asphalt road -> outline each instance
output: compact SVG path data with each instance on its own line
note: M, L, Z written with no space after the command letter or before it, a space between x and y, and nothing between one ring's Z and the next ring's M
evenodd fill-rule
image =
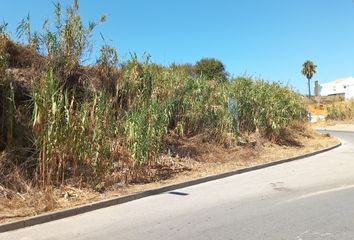
M15 231L0 234L0 240L85 240L98 239L102 240L159 239L163 240L172 239L209 239L276 240L314 240L318 239L325 240L354 240L354 133L338 133L332 133L342 140L343 145L332 151L301 160L189 187L181 189L172 193L166 193L60 220Z

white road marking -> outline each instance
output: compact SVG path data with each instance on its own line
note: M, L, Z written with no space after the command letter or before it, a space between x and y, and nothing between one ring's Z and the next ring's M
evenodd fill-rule
M323 190L307 194L301 196L293 199L288 200L284 201L287 202L285 203L292 202L308 198L324 194L332 192L336 192L338 191L345 190L349 189L354 188L354 184L352 185L346 185L334 188Z

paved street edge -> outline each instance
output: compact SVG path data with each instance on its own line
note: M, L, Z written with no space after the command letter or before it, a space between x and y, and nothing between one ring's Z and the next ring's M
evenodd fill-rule
M99 209L108 207L132 201L146 197L187 187L223 178L269 167L293 161L302 159L322 153L332 150L342 145L342 142L331 147L302 155L255 166L210 176L200 178L180 183L165 186L158 188L136 193L129 195L118 197L87 204L68 209L51 212L31 217L21 220L4 224L0 224L0 233L11 231L44 223L61 219L81 214Z

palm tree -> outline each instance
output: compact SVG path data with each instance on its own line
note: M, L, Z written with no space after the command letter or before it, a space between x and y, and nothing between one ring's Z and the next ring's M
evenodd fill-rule
M302 73L308 80L308 84L309 98L311 98L311 92L310 81L313 76L316 72L316 69L317 67L312 61L308 60L303 64Z

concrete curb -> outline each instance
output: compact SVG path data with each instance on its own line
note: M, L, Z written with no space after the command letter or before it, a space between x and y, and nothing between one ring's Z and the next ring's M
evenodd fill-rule
M131 201L158 194L174 190L199 184L243 173L261 169L297 160L305 158L329 151L341 146L341 143L334 146L310 153L295 157L284 159L269 163L232 171L215 175L200 178L180 183L170 185L129 195L110 199L84 205L68 209L51 212L31 217L21 220L14 222L2 224L0 226L0 233L19 229L61 219L104 208L124 203Z
M354 131L354 130L339 129L323 128L315 128L316 131L326 131L333 132L337 132L344 133L342 132L347 133L353 133Z

